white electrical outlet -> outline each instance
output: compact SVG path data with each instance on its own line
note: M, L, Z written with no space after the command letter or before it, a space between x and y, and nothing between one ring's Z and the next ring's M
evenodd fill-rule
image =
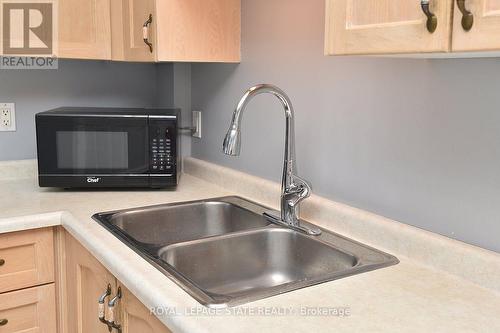
M192 126L194 129L192 136L197 138L201 138L201 111L192 111Z
M0 131L16 131L15 112L15 104L13 103L0 103Z

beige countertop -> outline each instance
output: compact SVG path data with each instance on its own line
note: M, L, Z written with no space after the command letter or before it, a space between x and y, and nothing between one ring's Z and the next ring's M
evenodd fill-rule
M0 233L61 224L91 252L148 307L160 307L167 313L159 317L173 332L390 332L500 332L500 293L495 282L487 283L492 279L500 280L500 255L416 230L409 231L384 220L388 229L402 230L402 236L414 233L432 246L442 246L450 262L461 262L448 271L445 264L427 264L424 256L415 254L410 249L421 240L405 246L395 245L388 240L371 240L371 245L397 256L401 262L397 265L276 296L218 313L213 313L200 305L177 285L91 219L95 212L237 194L271 206L268 193L259 198L247 190L235 191L236 183L229 187L213 179L213 172L207 181L184 173L176 191L159 190L153 191L87 191L40 189L31 174L23 169L19 171L20 178L4 176L0 183ZM366 236L357 232L353 221L351 229L343 229L334 215L325 211L320 225L361 241L366 241ZM219 168L202 164L193 159L188 159L187 171L201 178L199 168ZM467 271L468 261L477 266L473 270L485 278L477 278L461 271ZM314 205L325 199L311 198ZM311 222L320 219L319 215L311 215ZM380 232L378 224L373 230L374 236ZM335 310L346 311L343 315L335 315ZM494 267L483 267L483 263L491 263ZM220 167L220 172L232 173ZM340 231L334 227L338 222ZM371 224L365 223L365 230ZM372 221L377 218L368 216Z

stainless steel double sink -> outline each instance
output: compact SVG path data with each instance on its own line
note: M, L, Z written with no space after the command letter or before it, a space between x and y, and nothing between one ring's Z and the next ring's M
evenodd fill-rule
M311 236L273 224L262 215L270 209L238 197L219 198L139 208L95 214L93 218L180 286L202 304L211 307L222 307L233 306L325 282L396 264L398 260L393 256L323 229L321 236Z

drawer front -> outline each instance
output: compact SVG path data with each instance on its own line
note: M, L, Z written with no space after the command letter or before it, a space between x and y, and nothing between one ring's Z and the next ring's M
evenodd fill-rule
M0 235L0 293L6 292L47 283L54 282L54 260L53 231L50 227L44 229L32 230L3 234Z
M55 288L53 282L52 284L0 294L0 333L52 333L56 332Z

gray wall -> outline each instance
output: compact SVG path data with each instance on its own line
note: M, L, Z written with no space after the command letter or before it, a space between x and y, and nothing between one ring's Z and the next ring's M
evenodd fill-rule
M155 64L124 63L101 61L60 60L58 70L0 70L0 102L16 102L16 132L0 132L0 161L5 160L32 159L36 157L36 149L34 115L38 112L62 106L139 107L170 107L174 106L182 108L184 125L190 125L191 119L190 108L191 98L191 76L189 64L175 64L169 63ZM183 155L190 155L191 140L188 135L183 135L181 143Z
M181 127L191 127L191 65L187 63L163 63L157 65L157 92L156 107L167 107L174 106L181 109ZM191 156L191 136L189 131L181 131L181 156Z
M156 64L115 63L102 61L78 61L60 60L58 70L0 70L0 102L16 102L16 132L0 132L0 160L11 160L35 158L36 150L34 114L38 112L61 106L112 106L135 107L151 107L156 104L157 94L157 77Z
M479 246L500 252L500 59L424 60L378 58L323 57L324 0L253 0L242 2L242 30L243 60L240 65L198 64L192 67L192 108L204 110L203 139L193 141L192 152L193 156L244 171L276 181L280 180L283 149L284 116L278 101L270 96L259 96L249 105L243 121L242 154L238 159L221 154L221 143L228 126L232 110L245 89L254 84L264 82L277 84L291 96L296 112L296 131L299 174L310 181L317 194Z

